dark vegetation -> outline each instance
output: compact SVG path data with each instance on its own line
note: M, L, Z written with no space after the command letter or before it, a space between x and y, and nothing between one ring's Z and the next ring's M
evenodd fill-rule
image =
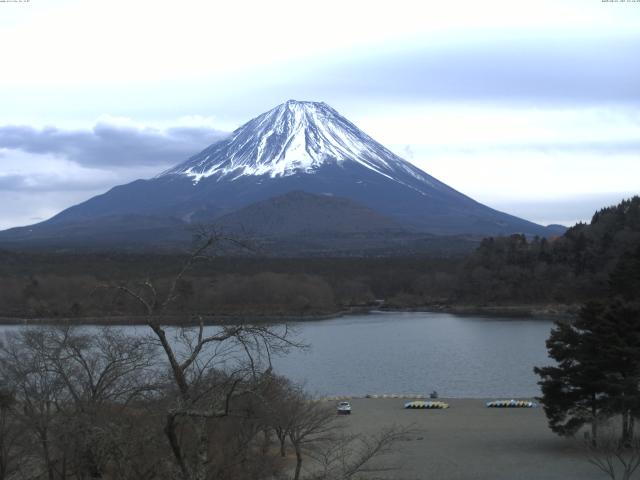
M598 243L586 241L578 236L581 245L585 245L575 263L588 271L598 267L603 272L609 272L605 285L594 285L594 296L582 306L577 318L557 322L547 342L548 355L556 362L551 366L537 367L533 370L539 375L544 408L551 430L562 436L573 436L587 426L591 429L585 433L588 460L611 479L629 479L640 466L640 438L635 425L640 416L640 247L634 236L623 230L616 235L609 235L610 230L603 229L595 232L603 233L600 243L626 247L611 266L613 259L593 255ZM606 219L619 225L638 225L637 211L631 210L633 202L605 213L619 215Z
M164 314L180 297L180 283L193 266L218 244L216 237L210 237L188 257L162 290L156 282L131 280L105 285L105 291L118 292L142 309L145 330L126 334L112 327L96 331L67 326L26 328L4 337L0 343L0 480L171 479L189 480L228 479L287 479L348 480L389 470L387 465L376 463L407 431L391 427L369 437L342 434L334 405L309 398L301 388L276 375L270 366L273 356L286 354L291 348L303 348L285 323L277 326L244 324L205 328L201 320L196 327L166 327Z
M566 303L583 302L589 299L606 297L608 290L608 277L623 256L628 255L640 246L640 197L635 197L616 206L605 208L595 213L590 224L580 223L569 229L560 237L549 239L534 238L531 242L519 235L485 240L465 264L467 287L462 287L468 298L492 302L547 302Z
M159 336L131 336L109 327L96 332L65 327L44 327L7 335L0 345L0 480L171 479L193 480L218 479L292 479L343 480L360 478L361 473L387 470L377 462L407 430L390 427L371 437L344 434L333 404L311 399L297 386L274 374L261 357L267 351L295 345L284 329L263 327L222 328L201 336L198 328L166 333L172 344L165 350ZM222 362L236 359L224 368ZM152 327L165 331L159 324Z
M240 257L222 257L201 263L181 279L177 289L178 297L167 313L180 315L185 311L202 314L239 314L262 316L287 314L300 315L331 314L352 306L372 306L378 298L390 299L407 291L429 271L453 271L458 261L450 260L405 258L287 259ZM108 283L118 283L133 278L142 280L153 277L161 288L167 288L174 270L185 260L180 256L146 256L111 254L85 256L79 255L5 253L0 268L0 317L45 317L52 318L139 315L143 313L139 306L125 296L100 287Z
M621 416L621 442L626 445L634 436L634 419L640 416L640 287L640 269L628 267L640 265L640 247L631 254L623 256L611 274L607 295L604 299L588 301L582 308L578 317L569 322L557 322L547 343L550 356L558 363L554 366L536 368L535 372L540 376L545 410L552 430L561 435L573 435L586 424L591 424L591 437L596 443L598 423L614 416Z
M516 235L485 239L473 253L467 256L404 256L332 258L328 257L300 258L263 257L252 255L219 257L198 264L179 281L176 300L167 311L166 315L198 314L261 317L329 315L352 309L379 307L382 299L384 308L435 308L564 304L570 305L607 296L609 275L622 257L631 253L640 243L640 196L598 211L589 224L577 224L561 236L549 239ZM107 283L117 283L134 277L142 281L153 277L160 289L167 287L172 274L186 259L180 255L105 253L101 254L35 253L0 251L0 316L17 318L124 317L144 314L139 305L122 295L114 295L101 287Z

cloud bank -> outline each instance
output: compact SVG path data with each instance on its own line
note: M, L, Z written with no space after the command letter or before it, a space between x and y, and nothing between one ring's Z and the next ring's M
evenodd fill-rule
M64 129L52 127L40 128L10 125L0 126L0 229L35 223L50 217L65 208L108 190L114 186L140 178L149 178L174 165L183 161L212 143L224 138L227 134L211 127L208 120L195 118L178 121L176 126L165 128L152 127L139 124L127 119L106 117L89 129Z
M112 167L161 166L178 163L208 145L224 137L226 134L208 127L176 127L161 129L147 127L139 128L99 122L90 130L64 130L53 127L38 129L28 126L0 126L0 149L15 150L38 155L50 155L64 158L79 165L87 167ZM9 155L5 151L4 158Z

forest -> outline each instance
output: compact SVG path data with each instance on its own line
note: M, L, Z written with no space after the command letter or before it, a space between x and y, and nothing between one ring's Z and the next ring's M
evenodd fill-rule
M176 289L176 300L165 314L183 317L185 313L210 319L229 317L241 322L242 318L316 317L377 308L400 309L443 309L461 307L483 307L553 305L577 305L589 299L603 298L607 292L610 274L617 266L636 262L640 251L640 196L595 212L590 223L578 223L556 238L527 238L521 235L486 238L470 255L325 258L282 258L258 256L250 253L211 257L199 262L181 279ZM117 287L124 284L143 284L151 279L161 290L168 288L173 276L188 255L128 254L117 252L86 254L1 251L0 256L0 316L7 321L14 319L102 318L106 321L128 321L144 313L138 304L120 293Z

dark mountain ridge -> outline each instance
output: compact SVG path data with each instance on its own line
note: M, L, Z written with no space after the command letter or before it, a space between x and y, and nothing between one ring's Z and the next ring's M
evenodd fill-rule
M349 199L330 195L316 195L301 191L293 191L286 194L252 204L217 219L216 224L226 229L234 231L243 231L249 224L254 235L273 237L308 235L320 235L330 232L335 234L374 233L407 233L395 221L382 215L371 209Z

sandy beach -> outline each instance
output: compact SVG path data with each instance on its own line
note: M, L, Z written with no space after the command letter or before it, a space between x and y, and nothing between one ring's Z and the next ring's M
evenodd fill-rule
M586 480L607 478L587 462L580 441L561 438L549 431L542 408L520 409L490 409L485 407L485 399L441 399L451 406L445 410L405 410L403 406L407 399L353 399L353 415L340 417L347 430L354 433L373 433L381 427L395 425L410 426L416 430L408 439L399 443L394 453L385 459L385 463L399 465L401 469L391 474L390 478L405 479L432 479L455 480L486 479L558 480L577 479Z

